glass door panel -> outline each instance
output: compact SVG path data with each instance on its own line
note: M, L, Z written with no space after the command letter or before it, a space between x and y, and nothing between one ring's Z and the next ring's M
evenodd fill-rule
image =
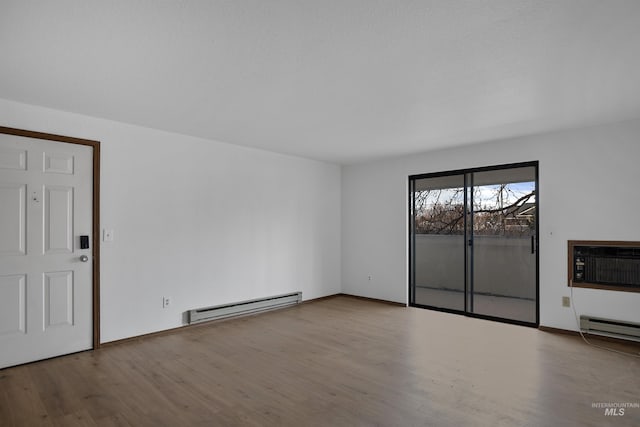
M464 213L465 195L465 175L452 175L411 180L411 253L412 257L410 297L413 304L450 310L465 311L465 273L464 269L465 257L465 217Z
M471 232L470 250L471 266L468 270L470 278L467 296L468 311L477 314L531 323L535 323L537 319L536 298L537 289L536 280L536 169L532 167L501 169L472 173L468 175L471 201L468 206L470 213L467 226Z

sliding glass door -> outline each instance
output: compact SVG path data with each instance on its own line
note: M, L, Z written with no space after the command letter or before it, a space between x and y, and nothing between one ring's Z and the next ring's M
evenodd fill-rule
M532 325L538 324L537 235L537 163L526 163L410 177L410 305L463 313L476 316Z

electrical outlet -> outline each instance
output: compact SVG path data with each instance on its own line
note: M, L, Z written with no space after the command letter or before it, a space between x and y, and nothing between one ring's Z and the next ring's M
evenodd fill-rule
M372 276L370 274L368 277L368 281L371 281L372 280Z
M563 296L562 299L562 306L565 307L570 307L570 297L566 296Z
M170 306L171 302L171 298L167 297L163 297L163 308L166 308Z

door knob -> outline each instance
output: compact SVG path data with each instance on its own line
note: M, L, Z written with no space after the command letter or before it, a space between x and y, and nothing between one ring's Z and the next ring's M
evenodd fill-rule
M85 262L87 262L89 259L87 255L83 255L79 257L80 261Z

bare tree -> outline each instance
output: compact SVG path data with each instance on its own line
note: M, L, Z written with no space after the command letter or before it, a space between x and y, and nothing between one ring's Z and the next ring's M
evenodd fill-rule
M534 205L531 201L535 199L535 189L525 194L518 193L508 184L500 184L493 189L494 194L490 197L483 199L482 187L476 186L468 197L473 200L473 227L475 233L489 235L509 235L516 236L528 234L535 227ZM450 189L423 190L415 193L415 229L418 234L464 234L464 188Z

